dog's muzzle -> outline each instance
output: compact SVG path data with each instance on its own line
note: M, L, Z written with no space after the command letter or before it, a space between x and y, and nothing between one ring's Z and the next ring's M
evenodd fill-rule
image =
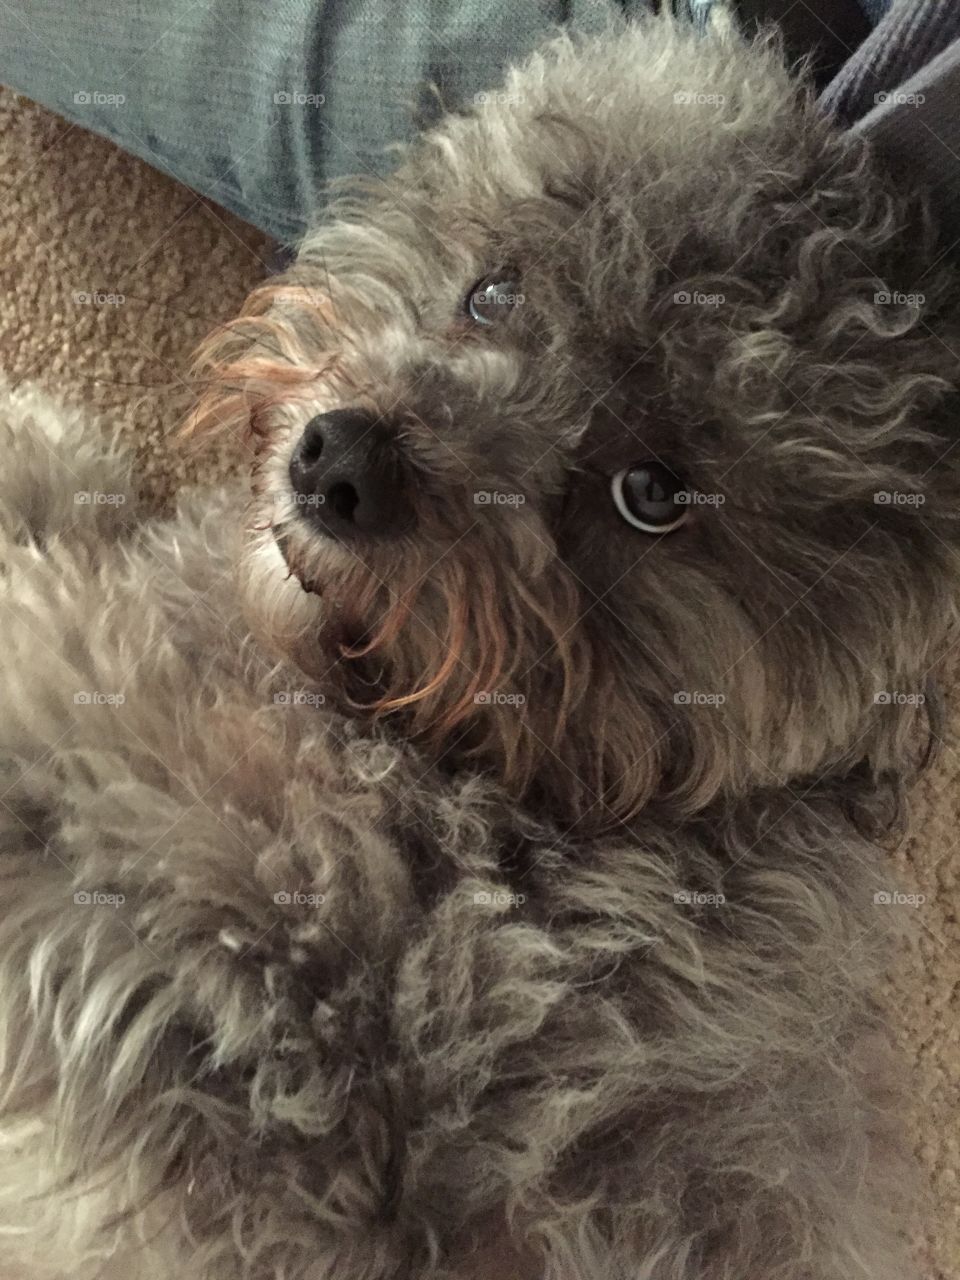
M319 533L341 540L376 537L395 537L411 527L414 515L406 490L406 479L394 433L383 419L360 409L342 409L318 415L308 422L290 460L289 470L293 499L302 517Z

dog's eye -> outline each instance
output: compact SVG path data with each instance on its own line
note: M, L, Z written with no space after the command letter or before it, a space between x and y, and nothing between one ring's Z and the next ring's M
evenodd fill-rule
M660 534L672 531L684 523L689 515L688 492L680 479L665 465L655 460L647 460L619 471L612 479L612 491L617 510L630 524L648 533Z
M514 308L523 302L518 280L510 271L502 271L484 277L471 288L465 300L465 310L469 317L478 324L486 326L494 325L505 319Z

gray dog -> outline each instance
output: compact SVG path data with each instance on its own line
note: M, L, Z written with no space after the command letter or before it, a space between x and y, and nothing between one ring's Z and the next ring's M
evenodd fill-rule
M897 1072L871 991L887 958L894 909L876 839L893 826L930 734L927 675L951 626L958 575L955 283L920 203L886 179L864 144L824 123L771 44L714 43L660 18L595 44L557 43L419 142L393 180L342 199L285 276L261 288L205 349L196 429L232 430L253 455L253 505L236 490L185 497L172 521L138 521L124 459L75 418L29 394L9 395L0 500L2 917L0 944L0 1260L16 1280L415 1280L475 1276L557 1280L903 1280L907 1185L898 1144Z

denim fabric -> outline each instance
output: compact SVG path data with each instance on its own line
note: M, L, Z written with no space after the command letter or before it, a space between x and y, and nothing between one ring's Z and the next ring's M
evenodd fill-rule
M596 33L642 7L639 0L293 0L0 0L0 81L74 121L101 134L285 241L295 239L309 222L328 179L355 173L384 173L392 163L389 145L409 138L444 105L454 106L499 83L507 66L533 48L562 23L575 32Z
M500 82L506 69L562 25L574 32L595 34L644 11L648 0L170 0L0 0L0 81L97 132L287 242L297 239L322 203L328 180L356 173L383 174L393 163L391 144L407 140L444 107L455 107ZM867 114L863 125L909 164L912 154L927 158L951 211L960 209L960 123L954 74L960 29L960 0L862 0L879 24L822 97L824 108L851 124ZM873 108L880 92L896 89L911 75L927 86L927 109ZM725 0L671 0L708 35L709 19Z

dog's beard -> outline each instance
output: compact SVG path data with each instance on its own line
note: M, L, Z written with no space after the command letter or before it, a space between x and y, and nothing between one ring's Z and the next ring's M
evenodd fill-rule
M664 725L648 705L625 701L624 691L637 677L624 671L622 650L599 642L584 618L589 612L576 579L553 548L551 535L531 505L506 522L463 525L467 496L443 491L438 479L429 484L430 500L417 503L415 531L396 539L344 543L315 529L290 489L289 456L297 437L297 423L278 422L274 415L272 434L262 436L255 474L250 543L241 576L249 621L264 646L291 659L324 694L327 706L369 722L390 721L396 735L421 747L429 759L478 767L517 797L580 827L611 826L638 813L659 784L668 748Z
M251 558L271 560L283 579L292 616L279 626L275 613L268 624L275 638L297 631L293 647L298 663L323 684L331 699L349 714L379 720L389 716L401 720L405 735L427 747L434 756L451 753L495 764L498 777L514 793L523 795L548 756L561 751L572 712L583 700L590 683L592 666L577 622L582 603L572 578L557 566L531 582L519 563L475 537L443 542L407 539L402 546L354 551L304 528L304 522L296 516L258 529ZM312 602L312 623L305 631L296 621L304 616L304 599ZM253 593L268 599L258 584Z

